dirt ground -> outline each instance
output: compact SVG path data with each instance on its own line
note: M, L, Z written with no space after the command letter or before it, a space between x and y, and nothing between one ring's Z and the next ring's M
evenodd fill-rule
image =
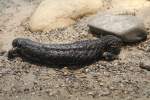
M92 16L82 18L77 21L77 23L67 28L54 30L48 33L31 33L28 29L28 25L27 21L29 17L35 9L41 0L0 0L0 100L150 100L150 72L139 67L141 62L148 64L150 63L150 41L149 34L147 40L136 45L124 46L118 60L110 62L104 61L99 61L91 65L76 69L71 69L66 66L61 69L56 68L52 68L52 66L46 66L31 64L27 62L22 61L19 57L11 61L8 60L5 52L11 48L11 43L14 38L19 37L27 37L33 40L42 42L47 43L64 43L73 42L79 40L90 39L97 38L92 36L92 34L88 33L87 21ZM147 23L147 31L149 32L150 27ZM76 68L79 66L75 66Z

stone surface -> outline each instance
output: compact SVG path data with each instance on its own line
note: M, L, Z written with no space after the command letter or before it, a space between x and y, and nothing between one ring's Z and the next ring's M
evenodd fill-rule
M150 63L148 62L141 62L140 64L140 68L144 69L148 71L150 71Z
M137 17L138 17L142 20L143 20L144 23L147 29L148 28L150 27L150 12L149 14L150 10L150 5L149 7L145 7L142 9L137 13Z
M44 0L39 6L33 14L30 19L29 23L29 27L32 32L35 31L49 31L53 29L66 27L76 22L75 21L75 20L89 14L92 14L103 8L104 2L103 0Z
M103 14L99 14L97 15L89 21L88 25L90 29L90 30L93 34L100 35L100 34L105 35L111 34L114 35L121 37L124 42L137 42L142 40L146 38L147 36L143 22L136 17L135 16L125 15L119 15Z
M143 8L144 7L149 7L150 5L150 1L148 0L123 0L125 1L119 0L112 0L111 3L111 7L114 9L119 9L123 11L124 10L129 11L133 11L133 10L137 11Z

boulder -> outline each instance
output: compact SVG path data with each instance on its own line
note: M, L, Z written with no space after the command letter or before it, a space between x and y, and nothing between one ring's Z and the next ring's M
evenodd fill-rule
M124 10L129 11L133 11L133 10L137 11L144 8L145 7L149 7L150 5L150 1L148 0L122 0L124 1L120 0L112 0L111 3L111 7L114 9L119 9L123 11Z
M142 19L144 23L147 28L149 29L150 25L150 12L149 14L150 10L150 6L148 7L146 7L142 9L137 13L137 17L141 19L141 21Z
M86 15L95 13L103 8L104 1L102 0L44 0L39 6L33 14L30 19L29 23L29 27L32 32L39 31L49 31L53 29L66 27L74 23L77 19L82 17Z
M91 32L94 34L99 35L97 36L104 35L109 35L107 34L115 35L121 38L125 42L130 42L130 43L134 42L138 42L142 40L146 39L147 35L146 31L145 30L144 24L141 20L134 16L128 15L120 15L104 14L99 14L97 15L89 21L88 25Z

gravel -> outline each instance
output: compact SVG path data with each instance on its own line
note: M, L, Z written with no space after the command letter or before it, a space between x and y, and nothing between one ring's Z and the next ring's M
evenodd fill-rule
M78 69L69 69L68 66L61 69L51 68L53 66L45 66L32 64L17 58L11 61L6 59L8 57L1 55L0 58L0 100L101 100L137 100L149 100L150 96L150 72L144 69L141 69L140 66L141 62L149 61L150 55L146 50L149 45L150 41L149 34L148 39L145 41L138 44L125 46L122 49L122 51L119 56L119 59L111 62L101 61L96 62L88 66L83 67ZM34 9L27 9L24 3L28 5L30 2L23 0L10 0L13 2L20 2L19 6L14 6L13 7L14 3L11 4L12 10L9 9L5 14L0 16L1 21L0 24L0 28L4 34L0 34L2 39L3 37L6 43L8 39L4 37L13 34L14 37L27 37L33 40L46 43L60 43L73 42L79 40L90 39L97 38L88 33L87 21L90 17L86 17L78 20L76 24L66 28L54 30L48 33L32 33L27 29L28 23L23 23L19 24L15 22L18 21L26 22L25 20L31 15L26 12L32 12ZM33 7L36 7L39 1L34 0ZM15 18L17 13L17 16L21 16L26 19ZM13 40L13 38L9 38L9 40ZM13 16L7 16L11 14ZM22 8L24 10L22 13ZM14 9L18 9L17 11ZM11 41L9 44L11 45Z

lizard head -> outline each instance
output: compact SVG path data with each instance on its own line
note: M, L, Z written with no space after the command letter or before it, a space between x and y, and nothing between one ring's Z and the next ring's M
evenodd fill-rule
M116 54L118 54L120 51L121 47L123 44L122 40L118 37L112 35L108 35L103 37L102 36L102 41L104 45L105 50L106 52L110 52Z
M25 44L27 42L25 41L29 39L19 38L17 38L13 40L12 45L14 48L21 48L23 44L24 46Z

